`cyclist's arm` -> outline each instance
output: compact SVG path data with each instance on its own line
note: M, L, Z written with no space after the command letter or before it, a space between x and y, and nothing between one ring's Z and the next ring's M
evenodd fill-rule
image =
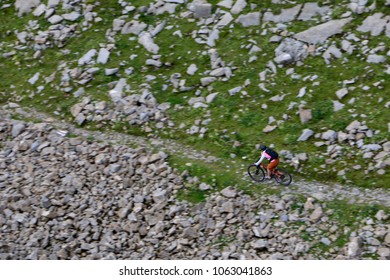
M256 165L260 165L262 161L263 161L265 157L264 152L263 152L260 159L254 164Z

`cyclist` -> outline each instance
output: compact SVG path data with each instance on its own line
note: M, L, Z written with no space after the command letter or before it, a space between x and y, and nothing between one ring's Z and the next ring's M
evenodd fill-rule
M271 175L279 163L279 158L278 153L273 150L274 149L269 148L264 145L260 145L260 150L262 150L261 156L259 160L255 163L256 166L260 165L263 160L266 159L270 162L269 163L267 166L267 175L266 180L267 180L271 179Z

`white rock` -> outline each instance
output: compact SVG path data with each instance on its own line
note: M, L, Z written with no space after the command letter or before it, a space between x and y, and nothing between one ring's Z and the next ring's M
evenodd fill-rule
M41 4L34 10L33 15L38 17L44 14L46 10L46 6L45 4Z
M247 6L247 2L244 0L237 0L231 9L231 13L234 14L238 14L242 12L245 8Z
M40 76L40 75L39 71L38 73L36 73L33 77L28 80L28 82L32 85L34 85L38 80Z
M344 98L348 93L348 89L347 88L343 88L339 90L336 92L337 97L340 99Z
M67 14L63 14L62 17L66 20L70 21L74 21L78 20L81 16L81 14L79 12L73 11L72 12Z
M231 23L234 20L233 16L229 13L225 13L227 14L224 14L220 20L216 25L216 27L224 27Z
M201 78L200 81L202 86L207 86L216 81L218 79L215 77L204 77L206 78Z
M234 1L235 0L224 0L222 1L218 3L217 2L217 6L218 6L230 9L232 8Z
M380 63L384 63L386 61L386 57L381 55L369 55L367 58L367 62L370 63L376 64Z
M31 12L32 9L39 6L40 4L40 0L16 0L14 6L15 4L15 8L18 12L18 15L19 17L30 12Z
M274 61L278 64L284 64L292 62L293 60L292 56L288 53L282 53L280 54L276 57L275 57Z
M310 216L310 221L314 223L318 222L321 218L323 215L323 211L321 207L317 207L312 213Z
M141 33L139 36L138 42L149 52L154 53L152 54L157 54L159 50L159 46L156 44L155 44L151 34L148 32L141 32Z
M88 51L83 57L78 60L78 65L81 66L85 65L86 64L90 64L95 56L96 56L97 52L97 50L95 49L91 49L93 50Z
M105 75L108 76L115 75L119 70L119 68L107 68L109 69L105 69Z
M332 100L333 104L333 111L336 112L342 110L345 106L345 105L337 100Z
M213 47L216 45L216 41L219 39L219 35L220 33L219 29L213 29L213 31L212 31L207 39L207 42L206 42L208 46Z
M314 134L313 130L309 129L304 129L301 135L298 139L297 141L307 141L310 137L314 135Z
M48 20L50 23L54 25L55 24L57 24L61 22L64 18L62 16L56 15L52 15L54 16L51 16Z
M195 64L191 64L187 69L187 74L192 75L194 75L197 71L198 69L196 65Z
M11 133L12 137L14 138L21 134L25 129L26 128L25 124L21 123L17 123L13 125Z
M218 93L213 93L209 94L206 98L206 103L210 103L214 102L218 95Z
M362 241L360 237L355 237L353 238L352 238L348 245L347 251L348 257L353 258L360 256L361 250Z
M259 26L260 24L260 12L252 12L254 13L249 13L245 15L241 15L237 18L236 22L241 23L244 27L255 26Z
M116 85L114 89L110 90L109 94L113 102L116 102L122 99L123 94L123 90L127 83L125 78L121 78Z
M312 44L320 44L325 42L328 38L332 36L340 33L343 31L343 27L353 19L351 17L346 19L332 20L322 24L318 25L307 30L294 35L294 38L307 43Z
M108 61L110 54L110 52L105 48L101 48L99 51L98 57L97 59L97 63L104 64L106 64Z

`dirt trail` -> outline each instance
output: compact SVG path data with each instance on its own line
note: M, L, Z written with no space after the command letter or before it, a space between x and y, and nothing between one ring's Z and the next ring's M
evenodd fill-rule
M8 109L0 108L0 120L9 118L13 115L22 116L23 119L37 120L52 124L56 129L65 131L69 133L87 138L91 138L97 141L102 141L114 144L120 144L143 147L149 149L155 149L170 154L174 154L189 159L203 160L207 162L220 161L225 161L215 157L204 151L195 150L190 147L180 144L173 140L167 139L145 139L145 137L137 136L116 132L109 132L93 131L76 127L75 125L61 121L41 112L37 112L31 109L19 108ZM326 200L343 199L351 203L374 204L379 204L390 208L390 189L366 189L350 186L345 186L338 184L326 184L318 182L299 180L300 181L293 180L293 183L287 187L280 186L275 183L263 184L259 184L259 187L271 188L280 191L283 195L300 193L321 200ZM237 176L241 176L248 184L252 182L246 172L246 168L237 171Z

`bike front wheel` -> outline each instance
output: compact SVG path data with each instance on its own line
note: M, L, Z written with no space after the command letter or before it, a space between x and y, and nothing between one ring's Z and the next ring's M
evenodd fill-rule
M282 185L286 186L290 185L292 181L292 177L287 170L286 170L282 168L279 168L275 170L275 178L276 182Z
M254 180L256 182L262 182L265 178L265 173L263 169L259 166L257 166L254 164L253 164L249 166L247 170L249 175L253 181Z

